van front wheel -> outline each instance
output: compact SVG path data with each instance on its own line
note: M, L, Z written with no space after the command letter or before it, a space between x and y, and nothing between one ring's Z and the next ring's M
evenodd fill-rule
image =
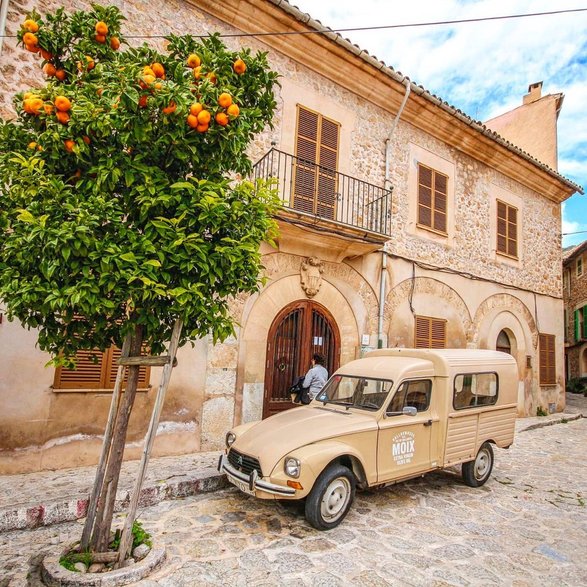
M319 530L329 530L339 525L348 512L354 498L356 481L353 472L343 465L333 463L320 474L306 500L305 509L306 520L315 528Z
M465 483L471 487L480 487L487 481L492 471L494 459L494 455L492 447L489 442L485 442L480 448L475 459L471 461L463 463L462 468L462 476Z

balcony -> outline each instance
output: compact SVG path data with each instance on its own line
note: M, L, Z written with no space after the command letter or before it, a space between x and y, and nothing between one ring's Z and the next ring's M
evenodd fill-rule
M311 249L325 259L340 261L346 257L360 255L379 249L390 238L391 218L391 191L272 148L267 154L254 165L253 177L266 179L273 178L277 181L278 192L284 206L277 217L281 234L279 241L280 250L305 255Z

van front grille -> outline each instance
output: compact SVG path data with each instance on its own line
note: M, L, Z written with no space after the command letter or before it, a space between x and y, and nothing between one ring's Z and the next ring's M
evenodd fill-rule
M248 475L255 469L261 478L263 476L259 462L256 458L243 454L234 449L230 449L228 456L228 460L233 467L242 472Z

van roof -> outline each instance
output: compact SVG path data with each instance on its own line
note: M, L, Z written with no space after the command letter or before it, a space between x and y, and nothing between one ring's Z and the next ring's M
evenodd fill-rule
M377 349L366 354L364 358L387 357L418 359L430 361L433 365L437 375L448 376L450 371L457 367L468 368L474 366L477 371L483 371L485 366L489 370L502 366L517 367L517 363L511 355L498 351L482 349L422 349L400 348Z

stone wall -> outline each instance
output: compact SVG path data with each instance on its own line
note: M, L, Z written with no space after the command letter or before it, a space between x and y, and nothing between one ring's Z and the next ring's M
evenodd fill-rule
M587 256L584 245L580 245L579 249L565 260L563 270L567 272L568 278L568 288L564 288L565 306L567 314L567 323L566 338L568 342L566 350L567 360L567 379L576 377L587 376L587 342L575 341L574 313L576 309L587 306ZM583 265L582 275L577 275L577 261L578 257L582 257Z

